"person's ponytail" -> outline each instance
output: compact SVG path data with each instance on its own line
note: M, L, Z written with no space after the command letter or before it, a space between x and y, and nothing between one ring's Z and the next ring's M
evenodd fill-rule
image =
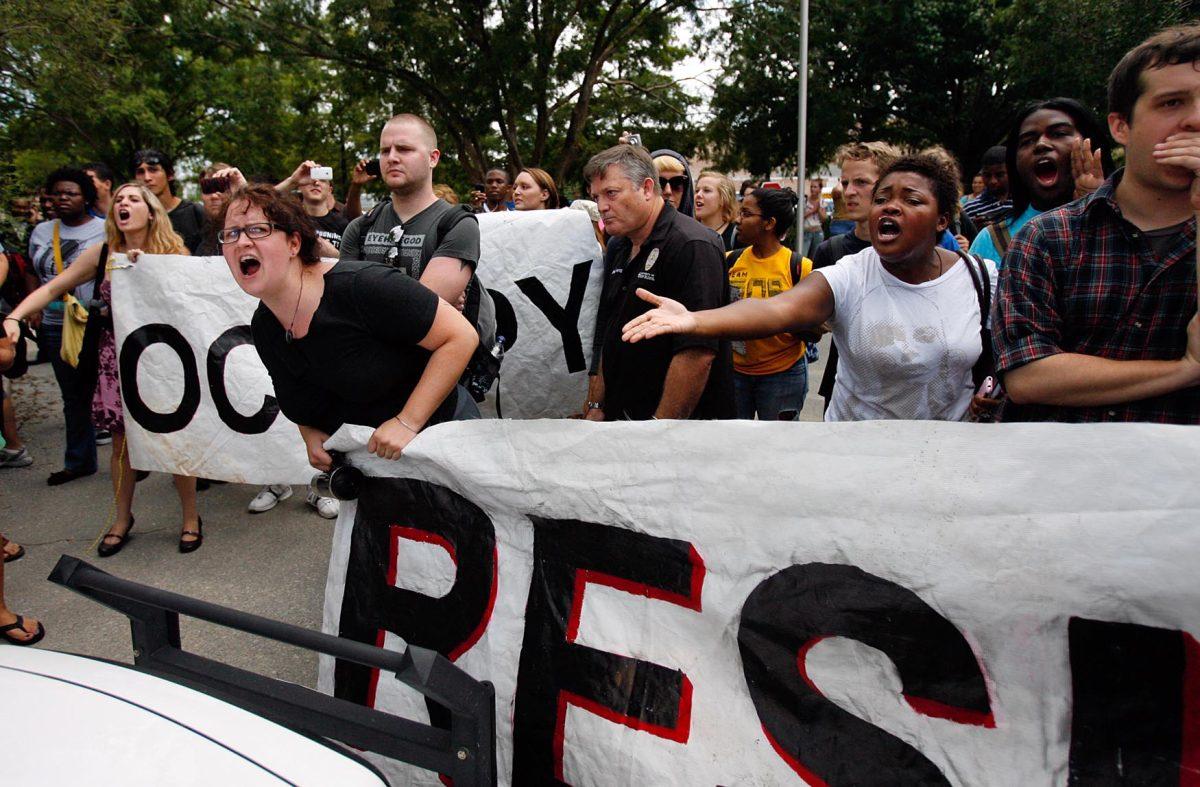
M782 240L795 223L797 208L799 204L799 198L795 191L790 188L771 189L759 188L752 192L756 202L762 213L764 221L768 219L775 219L774 235Z

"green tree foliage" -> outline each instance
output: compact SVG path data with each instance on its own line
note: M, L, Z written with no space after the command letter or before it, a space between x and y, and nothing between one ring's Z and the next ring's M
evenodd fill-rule
M911 145L938 143L958 152L978 150L990 144L988 137L1003 115L987 22L993 10L989 0L910 0L904 4L863 3L852 0L813 0L810 9L808 161L827 161L835 147L850 138L880 138ZM760 175L785 162L794 165L796 155L799 17L796 0L756 0L735 6L721 28L731 41L724 75L713 98L714 120L711 130L719 163L730 168L744 167Z
M131 155L141 147L158 147L175 155L191 173L212 160L228 161L248 172L281 179L305 158L332 165L342 188L357 157L374 153L381 123L396 111L424 112L438 128L445 154L438 177L463 190L493 164L545 167L571 185L589 155L611 144L623 128L638 131L648 147L671 147L689 155L706 148L724 168L764 172L795 161L798 0L730 0L716 34L696 43L702 53L722 58L724 69L712 99L712 124L696 121L696 101L668 75L682 57L685 31L698 23L698 0L361 0L56 0L5 0L0 28L0 191L27 193L53 165L99 159L128 177ZM1197 15L1197 0L911 0L903 4L864 3L857 0L811 0L809 161L823 161L846 138L885 138L915 146L940 141L973 166L980 152L998 139L1013 108L1031 98L1072 94L1102 111L1104 78L1119 54L1156 28Z
M1106 78L1120 55L1154 31L1196 16L1195 0L910 0L904 3L864 3L853 0L812 0L810 8L810 75L807 158L812 163L828 160L836 145L851 139L883 139L916 147L940 143L959 156L970 172L986 148L1000 142L1013 111L1028 101L1060 95L1079 98L1103 116ZM763 174L784 163L794 166L796 150L799 17L799 0L748 0L734 4L720 28L731 44L725 55L724 75L715 92L709 138L719 164Z
M1092 108L1103 118L1107 110L1106 90L1109 73L1126 51L1159 29L1200 16L1200 4L1191 0L1073 0L1069 2L1051 3L1044 0L1016 0L996 15L992 26L1000 36L1003 58L1008 66L1009 92L1014 103L1062 95L1075 98Z
M693 0L610 0L596 5L567 0L418 0L385 3L378 0L334 0L328 3L278 1L228 0L222 3L270 53L279 57L320 62L341 74L341 87L353 96L375 99L397 111L416 111L430 116L442 137L442 147L456 153L462 172L475 180L500 157L513 170L532 165L546 166L561 178L580 169L583 154L597 140L590 125L597 107L611 106L612 99L637 96L625 118L656 126L683 125L688 99L665 75L672 61L672 28L679 15L690 11Z

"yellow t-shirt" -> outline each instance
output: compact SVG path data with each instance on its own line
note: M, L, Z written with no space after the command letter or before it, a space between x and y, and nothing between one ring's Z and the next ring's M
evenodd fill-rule
M789 290L795 285L791 251L784 246L779 251L764 260L755 256L751 247L744 249L735 260L729 272L729 282L737 298L768 298ZM750 375L767 375L785 371L797 363L806 350L806 344L789 332L770 337L734 343L734 367L737 372ZM812 271L812 260L803 258L799 273L801 278Z

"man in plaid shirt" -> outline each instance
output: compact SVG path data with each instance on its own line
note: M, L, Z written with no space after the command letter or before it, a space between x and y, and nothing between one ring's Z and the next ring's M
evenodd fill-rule
M1200 317L1197 313L1196 217L1200 210L1200 23L1165 29L1126 54L1109 77L1110 128L1113 138L1126 147L1126 165L1090 196L1032 219L1012 241L1000 279L994 321L997 362L1011 401L1004 420L1123 421L1200 424Z

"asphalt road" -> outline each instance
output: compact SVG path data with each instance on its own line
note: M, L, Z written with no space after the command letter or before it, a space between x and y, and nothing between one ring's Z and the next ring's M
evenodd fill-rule
M318 629L333 525L304 504L304 487L269 513L251 515L245 509L258 487L217 484L199 495L205 538L202 548L185 556L176 550L180 525L178 500L169 476L155 473L138 485L134 505L137 521L132 539L118 555L101 560L93 545L108 528L114 516L109 470L110 447L100 447L100 472L59 487L46 487L45 476L62 467L63 435L60 397L49 364L39 364L11 385L21 433L35 463L22 469L0 469L0 531L27 548L26 557L6 567L6 598L12 610L40 618L48 631L39 647L132 663L132 648L127 618L45 580L61 554L77 556L115 575L309 628ZM187 650L272 677L314 687L318 668L315 654L186 618L181 620L181 639ZM810 392L801 419L821 421L822 400L815 394L824 360L810 367ZM821 345L823 359L828 356L828 337Z

